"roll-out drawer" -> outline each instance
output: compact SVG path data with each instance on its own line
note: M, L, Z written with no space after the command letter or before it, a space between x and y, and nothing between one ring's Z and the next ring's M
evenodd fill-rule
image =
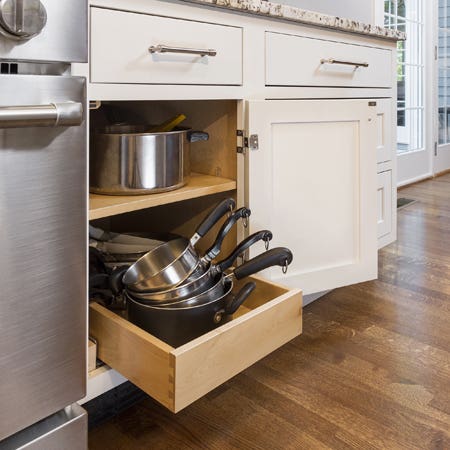
M173 412L177 412L300 334L302 329L302 295L300 290L291 290L256 277L251 278L257 285L256 289L228 323L178 348L174 348L170 346L129 322L123 317L94 302L90 307L90 333L98 342L98 357Z
M242 28L163 17L91 7L91 14L91 56L91 82L96 83L192 84L205 85L242 85ZM153 53L148 49L159 46L165 47ZM211 52L205 55L195 54L196 51Z
M379 87L390 88L392 84L392 54L390 50L306 37L269 32L266 32L266 86L317 86L340 87Z

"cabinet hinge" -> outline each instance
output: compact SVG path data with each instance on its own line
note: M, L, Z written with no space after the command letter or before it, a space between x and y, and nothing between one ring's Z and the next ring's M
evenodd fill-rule
M237 150L238 153L245 154L248 149L253 150L258 150L259 148L259 138L257 134L253 134L248 137L247 137L243 134L245 134L243 130L237 130L238 143Z
M437 156L438 148L438 144L436 141L434 144L434 156Z
M246 139L244 136L244 130L240 130L238 129L236 133L238 139L237 146L237 153L244 154L245 154L247 146L246 145Z
M250 148L252 150L258 150L259 148L259 138L257 134L252 134L248 139L248 148Z
M434 47L434 56L435 60L438 60L438 47L436 44Z

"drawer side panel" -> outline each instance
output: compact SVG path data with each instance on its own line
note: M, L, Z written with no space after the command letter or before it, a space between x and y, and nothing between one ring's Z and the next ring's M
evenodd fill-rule
M98 356L101 360L115 369L163 405L172 410L173 406L173 391L174 369L170 359L170 352L172 348L119 316L98 304L94 303L90 307L90 335L98 341Z
M175 392L175 412L179 411L223 383L302 333L302 293L297 290L288 292L268 303L255 309L210 333L174 351L176 371ZM256 290L254 295L258 294Z

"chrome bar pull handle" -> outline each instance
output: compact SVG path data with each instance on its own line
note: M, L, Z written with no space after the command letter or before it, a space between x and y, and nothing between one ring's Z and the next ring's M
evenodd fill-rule
M356 62L348 61L338 60L331 58L327 59L321 59L320 63L323 65L324 64L331 64L344 65L353 66L357 68L360 67L365 67L365 68L369 67L369 63L365 62Z
M66 103L53 103L45 105L35 105L13 106L0 107L0 129L13 128L44 127L71 126L77 126L81 124L83 120L83 104L74 102L68 102Z
M187 54L198 55L202 57L206 56L210 56L212 57L217 55L217 51L214 49L198 49L178 47L164 46L166 45L158 45L149 47L149 51L151 54L156 53L170 53Z

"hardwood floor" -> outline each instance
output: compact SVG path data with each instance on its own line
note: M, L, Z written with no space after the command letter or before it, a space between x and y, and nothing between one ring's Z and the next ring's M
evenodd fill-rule
M379 280L340 289L304 308L304 334L275 352L177 415L171 414L150 399L135 405L114 419L93 429L89 436L89 449L323 449L450 449L450 174L401 190L400 196L419 200L399 211L399 241L381 251Z

